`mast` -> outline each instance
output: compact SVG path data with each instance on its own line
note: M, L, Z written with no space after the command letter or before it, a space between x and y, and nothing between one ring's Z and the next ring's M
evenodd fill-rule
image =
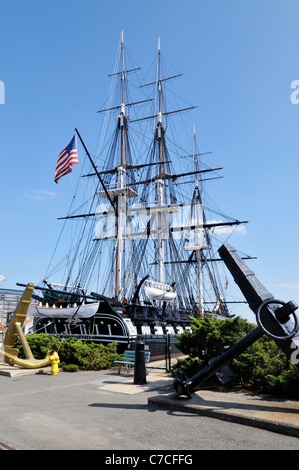
M196 236L195 240L197 248L196 251L197 273L198 277L199 303L199 308L202 315L204 314L203 283L202 261L201 258L201 251L199 248L201 244L200 236L202 232L200 229L196 229ZM196 223L198 226L201 221L203 224L203 213L200 214L200 209L202 209L202 205L200 203L200 197L198 181L198 163L196 151L196 140L195 125L194 128L194 156L196 176L195 192L196 204Z
M210 247L206 245L203 245L203 233L205 225L205 220L203 207L201 197L199 185L199 180L198 176L199 172L198 167L198 160L197 158L199 154L197 152L195 126L194 127L193 140L194 144L193 159L194 159L195 173L196 176L195 181L194 197L195 201L195 224L194 228L195 236L195 240L194 245L184 245L185 250L195 251L196 262L197 272L197 279L199 302L199 308L202 315L204 314L203 280L203 270L202 255L201 251L206 249L210 249Z
M127 205L126 200L138 196L137 192L126 184L126 169L134 166L128 164L128 159L126 154L127 150L126 144L127 140L127 127L126 106L130 106L141 103L139 102L126 104L125 85L126 73L132 72L139 69L125 70L124 46L123 31L121 32L121 62L122 62L120 75L121 77L122 92L120 109L120 113L118 117L118 124L120 131L120 164L117 168L117 185L116 189L112 191L116 197L117 202L116 243L115 250L116 248L115 281L115 297L121 302L123 295L122 277L123 275L123 265L125 237L124 228L126 220Z
M120 117L121 137L121 165L120 163L121 168L124 168L125 149L124 134L125 130L124 126L125 116L125 78L124 57L124 49L123 34L123 30L122 33L121 53L122 61L122 70L121 74L122 86L122 100Z
M162 110L162 92L161 71L160 48L160 38L158 38L158 77L157 81L158 89L158 101L159 105L158 120L156 127L156 137L158 141L159 155L159 178L156 182L157 198L157 203L159 208L163 206L163 188L164 184L163 177L163 166L162 168L163 160L162 149L163 141L163 137ZM158 245L157 249L158 265L158 276L159 282L164 283L164 243L162 212L158 210L158 225L157 229L158 235Z
M121 288L122 266L123 235L122 233L124 212L125 210L125 197L120 192L117 198L118 217L116 222L117 226L116 251L116 263L115 286L115 297L119 300L121 300ZM125 126L126 122L125 107L125 78L124 55L124 49L123 32L122 30L121 49L122 70L121 74L122 88L122 97L121 110L118 119L121 132L121 146L120 165L117 170L118 174L117 184L117 188L121 190L124 186L125 172L124 164L125 166Z

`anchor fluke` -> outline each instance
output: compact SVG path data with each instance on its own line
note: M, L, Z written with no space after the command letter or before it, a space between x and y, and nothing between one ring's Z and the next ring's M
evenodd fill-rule
M191 398L191 395L189 389L185 380L184 381L178 369L175 370L175 375L176 377L173 383L173 386L179 396L183 395L189 398Z

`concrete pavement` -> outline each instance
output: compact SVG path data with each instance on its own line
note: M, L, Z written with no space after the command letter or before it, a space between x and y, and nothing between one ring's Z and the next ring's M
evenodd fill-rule
M149 409L161 409L171 411L176 411L187 414L206 416L271 431L293 437L299 437L299 401L291 400L277 399L267 396L261 396L241 391L226 391L219 389L204 388L192 394L192 398L178 397L173 388L173 377L163 369L166 362L159 362L149 363L146 383L141 385L134 384L134 375L133 370L128 374L124 368L119 376L116 368L110 371L103 371L99 373L69 373L59 372L59 382L52 376L53 387L45 388L38 388L43 376L51 376L51 367L46 367L40 370L27 370L14 366L0 365L0 372L2 397L22 396L22 400L28 400L28 407L32 407L32 401L34 394L50 390L63 391L65 399L72 398L72 390L75 386L87 383L94 383L98 389L106 393L127 395L131 404L139 403L137 396L146 392L152 392L146 395ZM80 382L81 377L93 377L87 382ZM36 383L36 389L29 388L29 380L31 388L32 383ZM0 445L0 449L5 449L6 444ZM27 375L37 376L31 380ZM49 383L50 377L43 384ZM19 384L13 384L16 379Z
M235 391L227 391L208 389L203 389L194 393L191 399L180 396L179 398L175 392L148 398L148 404L155 407L169 410L173 410L221 419L223 420L255 427L295 437L299 437L299 401L295 401L279 399L273 399L272 397L255 395L250 393Z
M152 390L159 389L159 395L148 397L148 405L154 407L168 410L177 411L212 417L241 424L252 426L271 431L296 437L299 437L299 401L275 398L268 396L262 396L242 391L226 391L220 388L218 389L204 388L192 394L192 399L181 396L179 397L173 388L173 378L171 374L158 370L152 366L156 364L150 364L153 368L148 368L149 373L147 377L147 383L142 385L134 385L132 378L123 379L103 386L100 388L110 391L129 394L139 393L150 389ZM156 365L161 368L161 363Z

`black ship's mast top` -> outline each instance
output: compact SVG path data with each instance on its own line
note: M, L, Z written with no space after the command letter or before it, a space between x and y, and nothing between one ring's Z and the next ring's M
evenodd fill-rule
M123 30L122 32L121 52L122 64L122 70L121 74L122 86L122 99L121 110L119 118L121 130L121 158L120 165L123 169L124 167L124 162L125 154L124 156L125 148L124 142L125 122L126 118L125 113L125 79L124 58L124 49L123 34Z

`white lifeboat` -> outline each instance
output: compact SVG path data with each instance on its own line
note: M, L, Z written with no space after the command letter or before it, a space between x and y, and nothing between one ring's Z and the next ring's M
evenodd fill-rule
M167 302L171 302L176 298L177 294L175 290L170 286L165 284L153 281L147 281L147 282L144 289L147 297L152 300L158 300Z
M70 307L60 308L55 308L47 306L43 306L32 304L29 305L28 312L28 317L39 317L62 318L72 318L75 314L77 318L90 318L96 314L99 306L99 302L95 302L97 303L84 304L77 306L75 305Z

